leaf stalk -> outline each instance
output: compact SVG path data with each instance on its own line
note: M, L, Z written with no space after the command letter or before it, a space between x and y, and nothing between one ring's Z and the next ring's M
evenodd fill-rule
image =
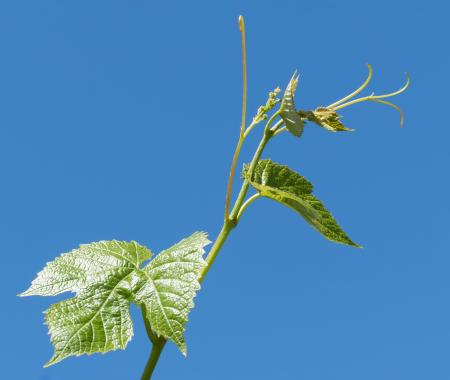
M151 342L154 344L157 342L158 338L155 334L152 329L148 318L147 317L147 313L146 309L144 305L142 305L141 308L142 315L144 322L145 328L148 336Z
M245 201L241 207L239 211L236 219L239 221L242 215L249 205L252 203L261 196L259 193L256 193Z

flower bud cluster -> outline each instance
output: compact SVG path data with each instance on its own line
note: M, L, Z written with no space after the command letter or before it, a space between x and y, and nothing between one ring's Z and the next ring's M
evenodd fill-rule
M274 91L269 92L269 96L267 101L265 105L259 107L257 113L253 119L253 123L256 124L268 118L267 114L271 109L275 107L275 105L281 101L281 99L277 97L281 91L282 90L278 87L273 90Z

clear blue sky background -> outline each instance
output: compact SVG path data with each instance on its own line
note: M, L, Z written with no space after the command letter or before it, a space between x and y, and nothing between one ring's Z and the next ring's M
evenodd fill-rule
M237 16L244 13L248 29L249 117L276 85L284 86L296 68L301 74L296 105L306 109L331 103L359 85L366 76L365 62L371 62L375 71L370 90L378 93L393 90L404 84L404 71L410 71L413 83L407 93L394 100L405 109L406 125L400 130L398 113L375 102L344 110L345 124L357 130L351 134L333 134L310 125L299 142L287 134L271 142L266 155L299 171L315 184L316 191L353 239L365 246L364 251L329 243L292 212L266 199L253 204L237 230L231 235L196 300L187 331L189 357L185 360L172 344L164 352L155 379L202 379L413 380L450 378L450 318L449 179L448 16L450 8L444 1L281 1L29 1L4 0L0 5L0 205L2 247L1 378L27 380L138 379L150 349L137 308L132 307L136 334L126 351L69 359L45 370L42 366L52 353L42 313L56 298L17 298L48 260L83 243L106 239L137 240L157 252L196 230L207 230L214 239L221 225L227 173L237 137L241 104L240 38L237 27ZM253 152L259 130L243 152L244 161Z

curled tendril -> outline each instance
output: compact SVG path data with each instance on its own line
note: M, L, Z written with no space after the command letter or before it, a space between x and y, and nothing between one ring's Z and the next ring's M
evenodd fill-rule
M406 83L398 90L390 93L379 95L375 95L373 92L371 95L351 100L354 96L361 92L369 83L371 79L372 75L372 68L370 64L367 64L369 71L368 76L363 84L357 89L349 95L330 105L326 108L336 111L354 104L366 101L371 101L387 105L397 110L400 114L400 126L403 126L404 122L404 115L401 109L396 105L388 101L382 100L381 99L392 97L400 94L404 92L408 87L410 83L410 77L408 73L406 73Z
M405 85L398 90L394 92L386 94L380 95L376 95L378 96L373 95L372 97L378 99L390 97L398 95L404 92L408 87L410 83L410 77L408 73L406 73L406 77L407 79Z
M356 90L345 97L330 105L326 107L328 108L333 108L348 100L352 98L362 91L369 83L372 77L373 71L371 65L367 63L367 65L369 72L367 77L363 84L357 89Z
M404 123L404 115L400 107L388 101L382 100L381 100L378 98L367 99L370 101L371 101L387 105L395 109L399 112L400 116L400 127L402 127Z

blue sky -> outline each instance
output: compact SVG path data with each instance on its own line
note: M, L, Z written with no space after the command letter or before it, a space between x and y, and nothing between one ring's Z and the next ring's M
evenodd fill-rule
M41 366L53 354L41 312L59 298L17 298L47 261L83 243L107 239L137 240L157 252L197 230L207 230L213 240L221 227L227 174L240 122L241 94L240 42L236 16L246 16L249 78L249 118L274 86L284 86L297 68L301 75L296 101L300 108L309 109L335 101L357 87L365 78L367 61L375 68L370 91L381 93L402 86L405 70L411 73L412 85L396 102L405 110L405 127L400 130L398 113L378 104L359 105L343 110L345 124L357 131L351 134L332 134L310 125L300 141L285 135L271 142L264 156L291 166L313 182L317 193L352 238L366 248L359 250L327 242L293 212L265 199L254 203L228 240L197 298L187 329L188 356L185 360L171 344L164 352L154 379L269 379L349 380L450 379L450 253L448 240L450 127L448 109L448 4L443 1L322 1L318 2L228 1L19 1L6 0L0 3L0 165L3 183L0 188L3 274L1 326L3 340L1 378L23 380L138 379L150 348L136 307L132 307L136 334L126 351L68 359L46 370ZM248 160L258 139L259 129L243 151L243 161Z

